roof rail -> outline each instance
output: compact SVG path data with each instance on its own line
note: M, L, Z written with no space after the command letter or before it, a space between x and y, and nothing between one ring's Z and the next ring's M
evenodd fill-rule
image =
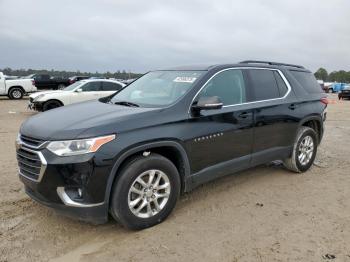
M305 69L303 66L291 64L282 63L267 61L248 60L240 62L240 64L252 64L250 63L259 64L265 64L279 66L286 66L298 68Z

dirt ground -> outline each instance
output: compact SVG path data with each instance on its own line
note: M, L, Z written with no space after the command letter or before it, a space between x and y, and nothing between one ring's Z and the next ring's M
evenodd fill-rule
M279 166L262 166L224 178L200 187L181 197L174 211L166 221L155 227L137 232L126 230L113 221L103 225L97 226L75 221L58 215L53 211L34 202L24 193L23 187L17 176L17 170L14 141L21 123L33 114L26 109L27 100L13 101L0 97L0 261L232 261L327 261L335 257L334 261L350 261L350 101L342 101L329 105L325 136L318 152L316 163L311 170L302 175L290 173Z

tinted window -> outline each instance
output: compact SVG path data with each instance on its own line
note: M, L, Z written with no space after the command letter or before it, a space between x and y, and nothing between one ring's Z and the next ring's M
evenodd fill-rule
M81 87L82 91L84 92L99 91L100 91L101 82L89 82L87 83Z
M276 71L274 71L274 75L279 89L280 97L282 97L287 93L288 89L286 84L279 73Z
M274 70L272 70L250 69L249 68L249 73L253 91L254 93L255 101L257 101L271 99L280 97L280 93L277 84L274 74Z
M303 88L309 93L318 93L323 92L323 91L318 83L316 79L312 73L298 71L294 71L290 70L291 73L296 79Z
M241 103L246 102L246 97L244 80L243 75L241 70L235 70L227 70L220 73L212 78L205 86L201 91L197 98L204 97L208 97L217 96L220 98L224 105L232 105Z
M121 89L123 87L120 85L115 83L109 82L103 82L102 85L102 90L105 91L117 91Z

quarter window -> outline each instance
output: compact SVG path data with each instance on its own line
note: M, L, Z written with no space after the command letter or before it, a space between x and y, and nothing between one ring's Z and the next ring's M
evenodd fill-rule
M279 88L277 84L277 80L274 74L274 70L253 69L249 69L249 74L253 91L254 95L255 101L258 101L272 99L281 97ZM280 88L283 89L283 86Z
M204 87L199 94L197 101L201 97L207 97L218 96L221 100L224 106L229 105L239 104L245 102L246 102L246 98L245 85L242 71L237 69L230 69L232 70L227 70L220 73L212 78Z

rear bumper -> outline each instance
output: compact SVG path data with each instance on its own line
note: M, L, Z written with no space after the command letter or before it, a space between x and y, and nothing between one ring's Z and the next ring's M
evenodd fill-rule
M70 218L77 219L81 221L87 222L95 224L102 224L107 222L108 218L108 213L106 212L107 208L104 204L96 206L75 207L62 204L55 203L48 200L38 192L33 190L27 186L25 186L25 191L28 196L35 201L50 208L52 208L59 214ZM26 179L20 176L21 180Z

